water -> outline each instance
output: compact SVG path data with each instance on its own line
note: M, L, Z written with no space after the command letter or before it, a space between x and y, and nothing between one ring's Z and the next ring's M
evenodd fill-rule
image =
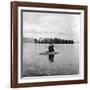
M46 76L61 75L68 75L79 74L79 44L56 44L54 45L55 51L59 52L59 53L53 56L53 58L51 55L51 60L49 55L40 55L40 53L47 51L48 51L48 48L49 44L36 44L28 43L24 43L23 46L23 57L22 72L22 76L25 77L29 77L42 76Z

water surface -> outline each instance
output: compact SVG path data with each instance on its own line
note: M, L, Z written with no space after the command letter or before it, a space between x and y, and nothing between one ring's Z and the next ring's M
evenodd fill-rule
M61 75L68 75L79 74L79 44L54 44L55 51L59 52L59 53L53 56L45 55L40 55L40 53L47 51L48 51L48 48L49 44L41 44L27 43L23 43L23 58L22 63L23 61L22 68L22 76L25 77L29 77L42 76L46 76Z

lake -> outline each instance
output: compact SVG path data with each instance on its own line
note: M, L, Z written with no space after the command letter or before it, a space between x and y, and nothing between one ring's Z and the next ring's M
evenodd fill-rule
M47 51L48 51L48 48L49 44L41 44L27 43L23 43L23 53L22 68L22 77L29 77L42 76L46 76L61 75L74 75L79 74L79 43L73 44L54 44L54 47L55 51L59 52L59 53L53 56L54 57L50 59L49 55L40 55L40 53Z

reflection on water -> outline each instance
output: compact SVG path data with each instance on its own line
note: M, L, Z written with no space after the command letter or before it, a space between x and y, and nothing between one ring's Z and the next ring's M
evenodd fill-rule
M28 43L24 43L23 46L23 58L22 63L23 61L22 68L22 76L25 77L43 76L61 75L68 75L79 74L79 43L77 44L56 44L54 45L55 51L57 53L53 54L47 54L48 52L48 48L49 44L36 44Z
M54 55L48 55L48 59L50 62L54 62Z

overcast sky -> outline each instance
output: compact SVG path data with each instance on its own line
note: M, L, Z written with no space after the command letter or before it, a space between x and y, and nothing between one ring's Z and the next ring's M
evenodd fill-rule
M72 15L73 14L58 14L44 13L28 12L23 12L23 36L26 37L34 38L45 37L43 38L48 37L52 37L50 38L57 37L63 39L68 39L72 40L79 41L80 35L80 15L76 14Z

